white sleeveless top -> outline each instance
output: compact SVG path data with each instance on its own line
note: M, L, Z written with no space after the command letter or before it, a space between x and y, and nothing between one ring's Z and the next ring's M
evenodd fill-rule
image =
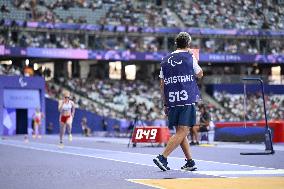
M34 118L37 119L39 119L39 121L42 117L42 113L40 112L35 112L34 114Z
M62 113L66 114L67 113L71 114L72 108L73 104L72 106L72 101L67 102L69 103L63 103L62 108Z

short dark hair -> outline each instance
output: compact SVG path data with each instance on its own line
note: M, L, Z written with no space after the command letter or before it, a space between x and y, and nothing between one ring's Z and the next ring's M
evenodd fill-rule
M191 42L191 36L186 32L180 32L177 36L175 40L175 44L177 48L185 48L189 47L189 45Z
M206 113L206 108L205 104L201 104L199 107L199 110L203 109Z

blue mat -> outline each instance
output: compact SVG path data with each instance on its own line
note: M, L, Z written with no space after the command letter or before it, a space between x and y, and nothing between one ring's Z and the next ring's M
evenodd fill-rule
M264 141L264 137L265 129L264 127L246 127L248 128L240 127L226 127L222 128L215 128L215 133L214 140L217 141L236 142L262 142Z

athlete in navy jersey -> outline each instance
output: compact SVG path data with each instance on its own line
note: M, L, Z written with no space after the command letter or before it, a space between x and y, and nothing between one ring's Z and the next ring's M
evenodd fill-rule
M186 164L180 169L192 171L197 169L191 155L190 150L189 143L186 136L189 134L189 129L195 125L196 115L195 104L199 98L200 94L196 81L196 77L200 79L203 75L203 71L198 64L196 59L189 49L189 46L191 42L191 38L189 34L185 32L180 32L175 39L175 43L177 50L165 57L163 59L161 63L161 70L160 74L161 82L161 90L164 95L164 100L165 112L168 116L169 124L170 128L174 126L176 130L176 134L171 137L163 153L157 156L153 161L161 170L165 171L170 169L167 165L167 158L173 150L174 150L180 145L186 157Z

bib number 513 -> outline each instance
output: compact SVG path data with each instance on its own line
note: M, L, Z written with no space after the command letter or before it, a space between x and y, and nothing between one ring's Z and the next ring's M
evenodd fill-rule
M169 101L172 102L179 101L183 101L188 99L188 95L186 91L184 90L180 91L174 92L169 92Z

